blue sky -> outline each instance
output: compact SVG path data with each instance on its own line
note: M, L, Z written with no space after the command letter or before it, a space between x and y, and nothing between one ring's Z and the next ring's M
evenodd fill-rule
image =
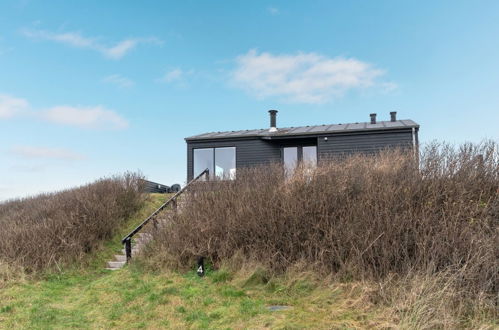
M262 128L268 126L268 109L278 109L278 127L367 121L369 113L376 112L380 119L387 119L389 111L398 111L400 119L413 119L421 125L420 138L422 142L440 140L455 143L499 138L499 1L312 1L63 1L5 0L0 3L0 200L70 187L127 170L141 170L149 179L167 184L185 181L186 147L184 137L210 131Z

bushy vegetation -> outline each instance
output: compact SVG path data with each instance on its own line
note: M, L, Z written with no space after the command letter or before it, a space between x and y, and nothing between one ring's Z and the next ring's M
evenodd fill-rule
M156 233L155 245L148 251L151 260L175 267L192 266L195 256L206 256L216 267L233 259L236 254L247 262L257 262L273 274L280 274L297 263L305 264L307 269L345 281L367 280L380 284L380 289L373 299L409 301L411 293L422 306L421 315L405 311L423 323L428 315L425 309L441 312L444 307L460 315L470 312L464 305L480 306L493 311L497 303L499 258L499 150L495 142L485 142L479 145L466 144L458 148L440 144L427 145L417 161L413 153L387 151L375 156L355 156L322 164L314 171L301 169L291 178L286 178L279 166L237 171L238 179L234 182L216 183L216 188L203 184L187 200L183 211L172 217L171 225ZM390 293L386 283L399 283L395 287L406 287L403 294Z
M129 173L119 176L99 180L93 183L77 188L55 193L11 201L0 204L0 226L1 230L0 249L0 266L2 270L3 277L7 277L9 272L15 269L28 273L57 268L67 263L79 260L86 254L93 251L105 241L110 239L120 226L133 214L143 206L144 198L141 185L140 175Z

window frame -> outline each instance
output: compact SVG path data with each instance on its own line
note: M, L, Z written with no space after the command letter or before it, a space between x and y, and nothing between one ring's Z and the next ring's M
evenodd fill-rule
M212 151L212 168L209 169L210 173L209 174L209 180L219 180L221 181L234 180L237 174L237 147L234 145L223 145L225 146L209 147L193 147L192 150L192 170L193 178L197 175L195 171L195 150L211 149ZM221 178L216 176L216 149L223 149L225 148L234 148L234 162L236 173L236 175L234 175L234 178L226 179Z
M303 148L306 147L315 147L316 162L316 166L318 166L318 145L316 144L309 143L306 143L302 144L295 145L291 144L287 145L282 145L280 149L281 149L281 161L284 166L284 149L287 148L291 148L296 147L297 149L297 166L301 166L299 165L303 163Z

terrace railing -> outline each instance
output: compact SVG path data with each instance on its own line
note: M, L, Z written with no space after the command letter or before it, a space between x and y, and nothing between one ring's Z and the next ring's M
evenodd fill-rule
M126 260L127 262L131 259L132 255L132 238L139 232L152 220L156 217L159 213L170 205L176 210L177 204L177 198L193 183L200 179L204 174L208 180L209 176L209 169L207 168L183 187L181 190L176 193L164 203L149 216L140 224L121 240L125 247Z

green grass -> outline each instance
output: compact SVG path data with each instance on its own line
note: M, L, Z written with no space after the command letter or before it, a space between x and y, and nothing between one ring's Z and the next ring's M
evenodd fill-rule
M349 297L338 298L338 293L334 290L303 289L288 283L283 279L281 285L287 289L276 292L268 287L268 284L258 284L248 288L242 285L246 279L240 275L230 274L235 280L220 281L221 276L227 279L226 270L210 272L203 278L199 278L193 271L186 274L172 272L160 274L145 272L139 264L132 264L119 271L81 275L65 273L48 277L42 280L13 284L0 292L0 327L21 329L116 328L132 329L137 328L180 328L207 329L271 328L292 329L310 328L312 324L318 328L343 327L347 328L353 324L362 324L370 316L360 311L345 309L339 301ZM292 306L292 310L271 312L266 307L275 304Z

